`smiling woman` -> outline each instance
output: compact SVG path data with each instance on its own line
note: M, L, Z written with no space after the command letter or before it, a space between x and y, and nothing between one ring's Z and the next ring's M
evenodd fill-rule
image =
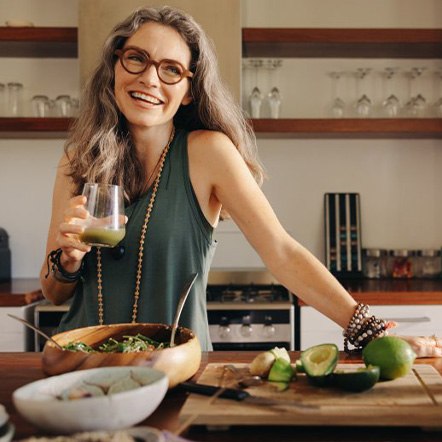
M61 321L60 330L66 330L98 324L127 323L171 323L181 287L191 274L199 274L182 313L181 325L194 331L204 351L211 349L207 315L206 294L208 274L216 246L213 235L220 219L230 216L277 280L290 291L346 329L344 341L359 350L373 338L384 335L391 324L368 314L368 306L359 305L317 259L286 232L260 188L264 173L258 159L255 137L241 109L222 82L213 45L199 24L188 14L170 7L139 8L114 27L104 45L99 64L86 88L79 117L67 142L54 187L53 209L47 247L52 272L42 268L42 285L45 296L57 305L72 297L70 310ZM85 208L86 198L78 194L86 181L118 184L124 188L127 220L126 235L114 250L91 247L80 240L83 230L80 221L91 216Z

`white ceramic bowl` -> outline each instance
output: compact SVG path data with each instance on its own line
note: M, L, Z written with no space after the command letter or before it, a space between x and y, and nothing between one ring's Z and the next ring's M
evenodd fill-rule
M33 382L13 391L13 401L16 408L21 415L36 426L48 431L62 434L85 431L106 430L116 430L130 427L144 420L156 409L163 399L168 389L168 378L163 372L147 367L138 367L123 366L119 367L104 367L77 371ZM143 385L131 389L115 393L76 399L70 399L60 400L59 396L68 397L82 389L87 385L105 385L104 392L111 384L113 389L118 384L124 389L128 387L127 382L131 383L133 378Z

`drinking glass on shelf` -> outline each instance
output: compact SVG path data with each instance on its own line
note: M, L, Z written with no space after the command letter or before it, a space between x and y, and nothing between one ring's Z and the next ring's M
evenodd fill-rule
M5 84L1 83L0 84L0 116L4 116L6 113L6 91Z
M33 96L31 101L32 105L33 115L37 117L48 117L49 115L50 108L49 107L49 100L48 96L44 95L36 95L34 96Z
M439 118L442 118L442 67L441 69L437 69L434 73L435 77L436 77L437 87L437 97L438 97L433 106L434 108L434 115Z
M87 200L85 207L89 213L88 218L80 222L85 228L83 232L80 236L80 240L85 243L93 246L104 247L114 247L125 237L125 219L123 193L121 186L95 183L86 183L83 188L82 195L86 196Z
M329 111L330 111L330 115L334 118L341 118L345 116L346 104L344 100L342 99L340 87L344 73L338 71L334 71L327 74L330 76L332 84L332 100Z
M58 95L55 100L55 104L57 112L57 116L62 117L68 117L72 116L72 104L71 97L68 95Z
M259 59L251 59L250 64L254 69L255 75L254 86L250 95L249 96L250 109L252 118L260 118L260 114L263 97L261 91L258 86L258 70L263 66L263 61Z
M358 68L355 73L356 83L357 99L355 103L355 111L357 117L366 118L371 116L372 110L372 102L368 95L367 86L367 78L370 72L371 72L371 68Z
M406 115L410 117L418 117L416 118L424 117L427 109L427 102L423 95L420 91L421 86L419 81L427 67L414 67L407 73L409 88L409 99L405 107Z
M23 89L23 84L18 82L10 82L7 84L8 92L8 114L12 116L21 116L23 111L22 107L23 105L22 101Z
M280 114L280 110L282 98L279 88L274 85L278 83L275 79L276 75L275 75L278 68L282 66L282 59L268 59L266 66L270 71L270 75L273 86L267 96L269 104L270 110L270 118L279 118Z
M397 118L399 114L400 108L401 106L399 98L395 95L394 91L395 79L397 72L398 74L399 69L395 67L386 67L383 73L384 95L386 97L382 103L382 116L389 118Z

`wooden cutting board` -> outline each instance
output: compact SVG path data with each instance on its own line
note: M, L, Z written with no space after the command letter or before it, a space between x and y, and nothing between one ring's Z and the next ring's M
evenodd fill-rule
M257 406L220 398L213 401L209 397L191 393L180 412L180 420L184 421L192 416L197 418L191 424L196 425L318 425L373 426L416 426L442 430L442 377L432 366L419 364L414 366L412 370L407 376L390 381L379 382L370 390L360 393L347 392L332 388L320 388L309 385L304 374L297 374L297 381L291 382L289 390L278 392L272 383L267 382L257 387L251 387L246 390L253 395L275 398L289 399L319 406L313 409ZM232 386L234 379L224 369L224 364L207 364L207 366L197 382L218 386ZM345 364L337 368L358 368L362 364ZM248 364L235 364L246 375Z

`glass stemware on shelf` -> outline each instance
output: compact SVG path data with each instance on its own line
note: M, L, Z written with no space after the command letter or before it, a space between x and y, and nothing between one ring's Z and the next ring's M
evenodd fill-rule
M332 101L329 110L329 114L334 118L341 118L345 116L346 105L345 101L340 97L342 97L340 88L342 80L344 73L339 71L333 71L328 74L331 79L332 85Z
M424 117L427 109L427 102L421 91L421 83L417 80L421 80L423 74L427 67L412 67L410 71L407 74L408 81L409 97L408 101L405 106L405 115L409 117Z
M437 98L433 106L434 110L434 115L439 118L442 118L442 68L438 69L434 72L434 73L436 80L437 92Z
M267 95L270 111L270 118L279 118L280 114L280 110L282 98L279 88L276 86L277 82L275 79L277 70L282 66L282 59L268 59L266 63L266 67L270 70L271 84L273 85Z
M258 86L258 71L262 66L264 62L260 59L250 59L250 64L254 69L255 76L254 81L254 86L249 96L248 101L249 101L251 117L254 118L260 118L261 107L263 99L262 93Z
M368 76L371 71L371 68L358 68L355 73L356 81L356 88L357 98L354 106L355 112L355 117L365 118L370 117L372 113L372 102L368 95L367 86L368 88L367 79Z
M395 78L400 68L392 67L386 67L382 73L384 89L384 99L381 105L381 116L388 118L396 118L398 117L401 106L400 100L394 92Z

